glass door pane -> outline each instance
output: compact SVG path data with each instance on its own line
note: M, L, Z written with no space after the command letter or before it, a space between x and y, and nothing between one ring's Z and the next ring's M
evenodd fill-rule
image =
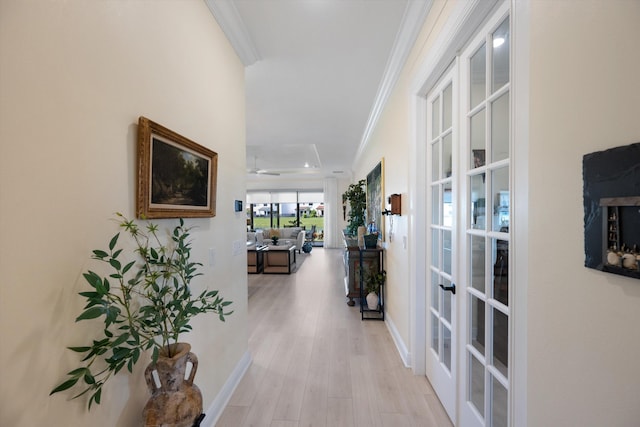
M471 58L470 63L470 108L474 108L486 98L486 45L483 43Z
M461 122L467 126L466 156L464 160L467 189L466 235L467 255L465 291L467 295L465 356L468 372L465 379L466 403L464 410L476 424L491 427L507 426L509 389L509 297L511 284L509 280L509 251L511 212L510 163L511 132L510 113L510 23L507 17L488 24L485 31L463 55L468 60L465 78L467 85L466 96L469 101Z

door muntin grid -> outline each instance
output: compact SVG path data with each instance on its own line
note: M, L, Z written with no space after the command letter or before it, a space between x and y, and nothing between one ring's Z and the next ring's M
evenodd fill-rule
M468 55L467 65L468 87L464 113L467 130L466 152L469 158L461 163L466 167L467 207L466 222L467 283L465 289L467 294L465 360L467 372L465 390L467 403L481 425L493 427L508 426L509 368L509 289L509 252L511 212L510 169L510 42L510 21L507 15L477 44L475 50Z

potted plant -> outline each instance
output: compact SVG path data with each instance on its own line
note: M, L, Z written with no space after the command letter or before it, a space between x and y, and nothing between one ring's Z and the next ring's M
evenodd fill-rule
M382 271L373 270L368 272L365 278L365 287L367 306L369 310L377 310L378 308L380 287L385 283L386 279L386 273L383 269Z
M277 246L278 245L279 237L275 235L271 237L271 238L273 245Z
M365 180L361 180L356 183L349 185L348 189L342 196L343 205L349 202L349 216L347 228L346 233L353 236L357 235L358 227L365 225L366 194L365 189Z
M151 379L151 372L158 369L161 384L173 381L180 394L179 399L193 398L193 409L184 413L190 419L176 420L176 414L167 414L169 424L179 426L191 426L202 413L202 396L193 382L197 361L188 344L179 342L180 334L191 331L190 322L194 316L210 312L216 313L221 321L233 312L226 311L231 302L223 299L216 290L205 290L198 294L193 294L190 287L191 279L201 275L197 270L202 264L190 260L191 250L190 227L186 227L182 218L165 239L155 223L147 222L143 228L135 221L129 220L121 214L117 214L119 225L133 242L134 252L130 253L118 248L119 232L112 237L106 250L94 249L92 258L106 266L108 273L100 274L90 270L82 275L91 288L79 293L87 303L75 322L100 318L105 324L86 345L69 347L73 351L84 355L80 366L67 374L68 379L53 389L50 395L76 386L84 388L74 398L89 394L88 409L93 403L100 404L102 388L107 381L125 367L130 373L145 351L151 350L151 362L144 376L153 394L145 409L145 417L161 424L159 410L175 407L167 400L170 393L156 388ZM159 372L162 366L185 368L187 360L192 363L192 374L183 384L184 372L175 374ZM131 259L125 260L125 254L131 254Z

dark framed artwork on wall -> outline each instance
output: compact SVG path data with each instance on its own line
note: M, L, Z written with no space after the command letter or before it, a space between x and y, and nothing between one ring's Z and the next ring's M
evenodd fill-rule
M138 155L136 210L138 217L151 218L165 218L214 217L216 213L217 153L190 140L144 117L140 117L138 124L138 138L137 157Z
M367 231L371 232L370 227L373 223L378 233L378 239L384 241L384 225L382 221L382 213L384 209L384 159L381 159L371 171L367 175L366 181L367 227Z

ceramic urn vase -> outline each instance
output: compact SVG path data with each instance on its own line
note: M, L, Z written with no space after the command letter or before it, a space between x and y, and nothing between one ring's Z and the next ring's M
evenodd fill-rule
M371 292L366 296L367 308L370 310L377 310L378 308L379 297L378 296L375 292Z
M202 396L200 390L193 382L197 370L198 360L194 353L190 352L191 346L186 343L171 344L174 353L173 357L167 357L166 348L161 350L156 364L150 364L145 371L145 377L147 385L152 394L143 411L144 427L192 427L202 414ZM188 378L184 378L188 361L193 365Z

